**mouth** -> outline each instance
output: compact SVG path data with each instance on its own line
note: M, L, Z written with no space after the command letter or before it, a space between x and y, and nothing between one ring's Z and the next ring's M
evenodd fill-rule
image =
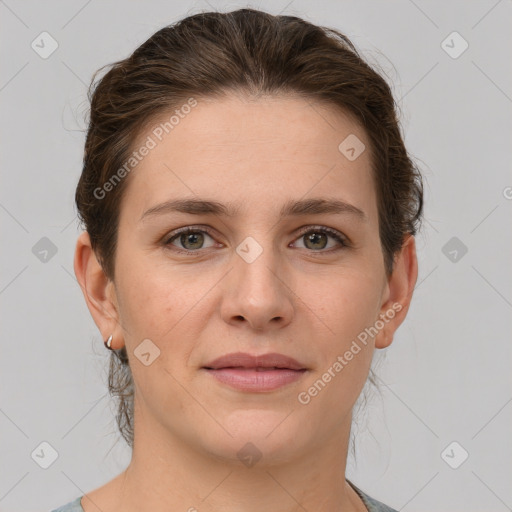
M260 366L254 367L232 366L228 366L226 367L220 367L216 368L210 367L204 367L205 369L210 370L223 370L230 369L243 370L260 372L263 371L286 370L299 371L306 371L306 369L293 370L293 369L286 367L266 367Z
M251 392L265 392L272 391L297 381L308 371L306 367L294 359L284 355L275 353L258 356L243 353L227 354L201 368L215 378L218 382L240 391Z
M270 353L258 355L253 355L246 353L238 352L224 355L208 363L203 368L214 370L229 368L244 369L248 369L260 371L281 369L296 370L305 370L309 369L305 365L300 363L292 357L276 353Z

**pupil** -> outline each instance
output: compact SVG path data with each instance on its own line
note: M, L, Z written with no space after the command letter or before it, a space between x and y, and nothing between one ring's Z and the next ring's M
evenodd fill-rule
M319 237L326 237L326 235L322 233L320 234L316 233L318 234L312 234L306 237L309 242L317 243L319 241ZM319 248L324 248L325 246L325 244L324 244Z
M186 246L187 243L191 241L192 245L197 244L198 237L200 241L200 234L192 234L191 233L183 235L182 240L183 245ZM191 248L197 248L195 246ZM201 245L200 242L199 245Z

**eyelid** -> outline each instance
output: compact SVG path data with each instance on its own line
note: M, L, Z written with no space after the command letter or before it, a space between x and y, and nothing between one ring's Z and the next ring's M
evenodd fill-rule
M306 226L299 231L297 238L309 232L313 232L317 231L319 232L323 232L338 240L341 244L343 246L347 247L351 246L351 243L347 236L335 229L326 226L318 225L312 225L310 226ZM327 251L311 251L314 252L329 252Z
M327 253L341 249L351 247L351 242L346 235L333 228L320 225L308 225L310 226L305 226L299 230L294 240L294 241L309 232L322 232L336 239L339 244L339 248L332 248L328 250L310 251L313 253ZM170 246L172 239L183 233L192 232L204 232L214 240L214 231L211 227L204 225L189 225L173 230L162 238L164 246ZM183 249L173 246L177 252L192 254L191 253L197 254L204 249L198 249L194 251Z
M213 230L209 226L203 225L188 225L183 227L175 229L168 233L163 237L162 242L165 245L170 245L171 240L184 233L193 232L204 232L214 239L214 234ZM179 251L186 252L199 252L199 250L193 251L188 251L185 249L175 248Z

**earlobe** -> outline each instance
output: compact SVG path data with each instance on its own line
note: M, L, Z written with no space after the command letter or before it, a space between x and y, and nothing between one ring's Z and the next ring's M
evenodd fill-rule
M395 258L393 271L388 280L386 298L383 303L379 314L379 318L384 325L382 326L375 338L375 347L380 349L388 347L393 341L394 334L406 317L410 304L417 279L418 271L418 267L415 243L415 237L409 233L406 237L400 251Z
M74 260L74 269L76 277L85 299L88 308L94 320L104 339L106 339L112 334L120 328L116 302L113 296L115 292L113 289L113 284L105 274L92 248L88 232L85 231L79 235L76 245ZM119 337L114 334L114 338Z

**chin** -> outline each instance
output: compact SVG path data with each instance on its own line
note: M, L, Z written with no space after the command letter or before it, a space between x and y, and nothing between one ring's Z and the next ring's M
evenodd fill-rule
M237 462L241 462L251 468L249 461L252 459L254 465L273 465L285 462L297 455L305 435L304 427L299 425L294 414L289 414L291 410L238 409L220 421L231 435L223 435L221 439L211 439L212 444L211 451L217 456Z

